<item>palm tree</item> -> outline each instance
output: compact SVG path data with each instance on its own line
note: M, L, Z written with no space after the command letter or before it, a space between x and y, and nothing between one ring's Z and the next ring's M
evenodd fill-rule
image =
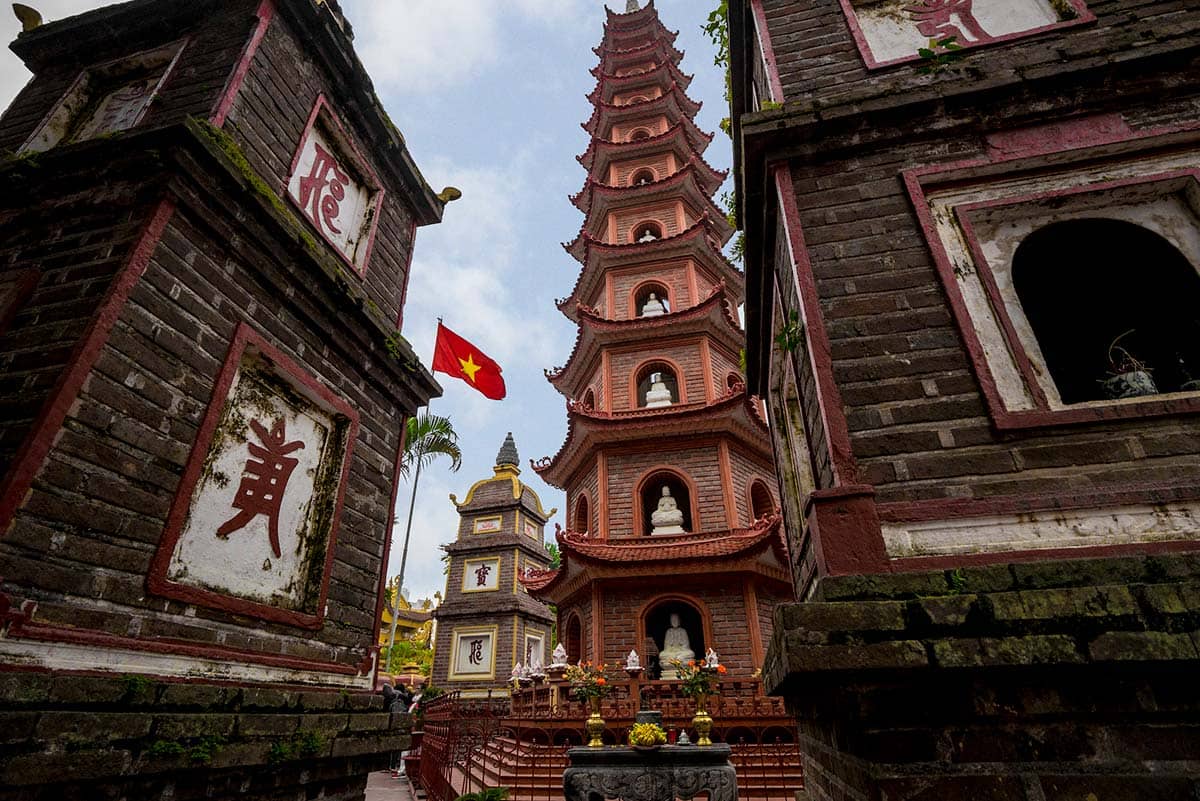
M400 471L402 477L407 477L414 464L413 487L403 548L401 565L396 584L396 592L388 643L389 656L394 645L398 620L399 600L405 573L417 485L422 467L430 463L439 456L449 456L451 471L455 472L461 467L462 455L457 436L448 417L430 414L427 410L407 420L404 450L401 460Z
M458 441L458 435L454 430L449 418L425 412L408 419L403 457L401 463L401 476L407 478L413 465L426 466L439 456L446 456L451 459L451 471L457 471L461 467L462 454Z

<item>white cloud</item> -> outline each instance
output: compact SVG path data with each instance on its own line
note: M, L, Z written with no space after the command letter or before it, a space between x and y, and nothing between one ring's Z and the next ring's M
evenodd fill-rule
M576 21L584 0L518 0L514 3L502 3L495 0L406 0L402 2L380 2L376 0L351 0L344 5L355 28L356 48L375 81L385 87L412 93L431 92L459 85L499 60L505 49L519 42L529 42L528 36L514 37L508 27L533 25L554 28Z

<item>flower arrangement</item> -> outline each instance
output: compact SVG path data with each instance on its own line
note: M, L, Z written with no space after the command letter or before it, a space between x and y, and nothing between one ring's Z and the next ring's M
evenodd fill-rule
M680 692L689 697L694 697L720 694L720 677L727 672L725 666L718 663L712 666L705 662L698 662L690 659L686 664L679 660L672 660L671 663L678 672L678 679L681 683Z
M590 662L583 662L566 668L565 678L571 685L572 695L578 700L585 703L591 698L603 698L611 692L612 688L607 679L605 664L594 665Z
M637 747L649 747L661 745L667 743L667 736L662 727L654 723L637 723L631 729L628 736L629 745Z

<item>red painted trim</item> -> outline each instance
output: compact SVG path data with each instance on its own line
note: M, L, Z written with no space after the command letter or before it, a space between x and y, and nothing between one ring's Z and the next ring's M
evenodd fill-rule
M825 431L834 485L852 484L857 480L858 468L854 457L843 403L833 372L831 348L821 309L815 279L804 236L790 172L786 164L775 167L775 180L786 233L805 326L808 355L815 379L818 405Z
M87 331L76 347L63 372L13 460L12 465L0 488L0 537L7 533L18 509L22 506L37 474L41 470L63 423L100 354L132 290L146 269L162 234L175 209L175 201L169 198L161 200L145 224L124 266L113 282Z
M8 291L0 298L0 336L7 332L18 313L33 292L40 280L40 271L31 268L17 271L4 277L10 284Z
M637 538L649 537L642 507L643 494L647 481L666 472L677 478L688 486L692 534L704 531L700 524L698 491L695 482L686 472L674 466L663 463L650 467L642 472L635 483L632 500L633 506L633 526L632 537Z
M262 0L255 13L257 20L255 27L245 46L233 73L229 77L214 107L209 120L214 127L222 128L250 69L255 55L275 14L275 0Z
M959 206L955 210L987 296L1000 325L1003 336L1036 407L1030 410L1010 410L1004 403L962 292L950 257L939 234L928 199L931 191L988 182L989 176L981 174L1001 165L1009 165L1004 174L1009 179L1022 169L1017 162L1051 154L1077 152L1078 162L1088 157L1092 148L1117 143L1139 144L1136 153L1155 149L1156 139L1197 130L1197 124L1139 132L1133 132L1109 114L1013 132L990 148L988 157L946 165L932 165L903 171L902 177L970 359L994 425L1002 430L1103 422L1121 419L1200 413L1200 396L1128 402L1096 402L1053 409L1037 378L1031 360L1012 323L968 215L977 210L1106 191L1125 186L1200 177L1200 170L1185 169ZM1059 169L1067 169L1072 162L1063 161Z
M382 612L384 608L389 569L390 553L396 520L395 511L401 479L401 472L406 441L408 416L402 416L399 439L392 478L392 485L388 509L388 520L385 526L385 535L376 605L375 620L372 639L368 651L368 658L373 650L377 652L380 647L380 638L382 627ZM377 659L376 668L373 678L373 687L381 668Z
M805 516L818 575L827 576L887 573L891 570L874 497L874 488L866 485L844 485L837 488L817 490L810 494L806 501Z
M968 566L1049 561L1059 559L1073 559L1200 552L1200 540L1180 540L1175 541L1069 548L1062 548L977 554L961 554L944 556L910 557L891 560L892 573L951 569Z
M1047 25L990 38L986 41L975 43L961 42L963 49L973 49L1005 43L1049 32L1091 23L1096 20L1094 13L1089 10L1084 0L1066 0L1076 12L1076 17ZM921 57L917 54L882 62L875 59L859 24L851 0L839 0L855 42L867 68L873 70L919 61Z
M401 290L398 305L396 324L396 331L402 330L404 312L410 281L412 264L415 250L415 237L418 226L414 217L409 227L409 247L405 262L404 273L401 282Z
M1153 505L1200 500L1200 486L1191 485L1177 486L1158 484L1126 484L1120 489L1091 493L1035 494L974 499L950 498L887 502L878 505L880 519L891 522L921 522L926 521L1082 509L1091 509L1131 505Z
M148 590L155 594L234 613L309 629L322 627L342 508L358 430L359 414L350 404L319 382L243 321L237 326L224 364L215 385L207 411L197 434L174 499L147 580ZM167 577L171 559L189 513L193 493L203 471L204 464L228 394L247 347L254 347L275 365L276 371L319 398L328 410L346 417L349 421L338 493L331 521L320 591L315 614L292 611L174 582Z
M280 194L297 209L304 220L329 246L336 255L351 268L354 273L361 278L365 277L370 261L386 194L383 185L369 160L364 157L354 138L350 136L342 122L340 116L322 93L318 95L300 138ZM323 230L316 227L308 217L306 212L291 195L289 187L310 134L317 121L322 118L328 120L336 129L338 144L348 147L353 165L363 176L364 181L372 192L370 215L370 228L361 268L352 261L328 236Z
M754 20L759 45L763 58L763 62L772 95L771 100L782 103L784 99L784 91L778 69L768 24L761 0L751 0L750 6Z
M13 639L73 644L183 656L211 660L223 659L300 670L308 670L349 675L357 675L356 667L344 665L250 651L209 644L198 645L190 641L167 639L142 639L118 636L103 632L74 628L64 628L39 624L30 624L22 628L20 636Z

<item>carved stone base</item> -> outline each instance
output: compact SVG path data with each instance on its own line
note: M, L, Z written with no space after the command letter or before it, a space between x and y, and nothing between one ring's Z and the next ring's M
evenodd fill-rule
M569 801L599 801L617 797L625 801L672 801L676 799L689 799L702 794L712 801L736 801L738 796L735 770L730 760L731 750L727 743L707 747L689 746L665 746L649 751L640 751L627 747L612 747L601 749L573 748L568 751L570 764L563 777L565 798Z

